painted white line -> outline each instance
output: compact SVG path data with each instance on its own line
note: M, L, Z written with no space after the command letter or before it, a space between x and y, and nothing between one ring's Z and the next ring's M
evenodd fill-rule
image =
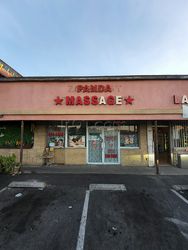
M187 204L188 204L188 200L186 199L176 191L172 189L170 190L174 193Z
M187 190L188 190L188 185L174 185L173 187L172 185L173 189L175 189L176 191Z
M5 191L6 189L7 191L7 187L6 187L2 189L1 188L0 193L1 193Z
M173 188L174 190L179 191L184 190L188 190L188 185L174 185Z
M83 209L82 215L81 219L79 232L77 242L76 250L82 250L84 249L84 245L85 233L87 217L88 209L89 199L90 195L90 191L88 189L86 192L84 204Z
M126 188L124 184L90 184L89 186L89 190L92 191L96 190L105 191L126 191Z
M86 192L83 209L82 214L79 231L77 242L76 250L83 250L84 248L85 233L86 227L87 218L89 201L90 195L90 191L97 190L104 191L102 190L109 191L126 191L126 189L125 185L121 184L90 184L89 186L89 190L86 190Z
M173 223L178 226L179 229L183 236L187 239L188 239L188 223L175 218L166 217L165 219Z
M181 230L182 235L187 239L188 239L188 234L182 231Z
M29 180L27 181L14 181L9 184L8 187L13 188L44 188L46 187L46 183L45 182L41 182L36 180Z

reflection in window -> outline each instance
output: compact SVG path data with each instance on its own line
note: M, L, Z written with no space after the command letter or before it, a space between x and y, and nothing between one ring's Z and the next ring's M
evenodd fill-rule
M2 122L0 125L0 148L20 148L21 142L21 126L19 122L13 122L15 123L7 122ZM24 127L23 148L32 148L34 141L33 126L29 123L25 122Z
M139 147L138 130L138 125L124 125L126 126L121 126L120 135L120 146L123 147Z

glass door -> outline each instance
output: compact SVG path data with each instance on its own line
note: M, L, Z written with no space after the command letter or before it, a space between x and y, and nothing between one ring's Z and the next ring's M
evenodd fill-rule
M119 132L113 128L107 127L109 128L105 128L89 127L88 130L88 163L113 164L118 164L119 162Z
M103 144L102 131L100 128L94 128L90 127L88 130L88 162L91 163L102 163L103 161L102 144Z
M119 161L119 155L118 138L118 131L117 131L113 128L106 128L104 131L104 163L109 163L113 164L114 163L118 163Z

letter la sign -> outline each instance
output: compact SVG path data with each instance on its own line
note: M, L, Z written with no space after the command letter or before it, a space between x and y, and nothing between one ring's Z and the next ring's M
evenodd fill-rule
M174 101L174 104L188 104L188 97L185 95L181 96L183 97L178 97L174 95L173 97Z
M182 98L182 104L188 104L188 99L186 95L185 94Z

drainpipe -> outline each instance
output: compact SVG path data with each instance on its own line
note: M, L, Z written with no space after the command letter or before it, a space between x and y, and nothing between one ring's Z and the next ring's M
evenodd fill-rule
M158 176L159 172L159 158L158 143L158 132L157 125L157 121L155 121L155 128L154 139L155 145L154 143L155 147L155 161L156 173Z
M23 160L23 143L24 129L24 122L22 119L21 124L21 136L20 151L20 166L19 171L21 171Z

